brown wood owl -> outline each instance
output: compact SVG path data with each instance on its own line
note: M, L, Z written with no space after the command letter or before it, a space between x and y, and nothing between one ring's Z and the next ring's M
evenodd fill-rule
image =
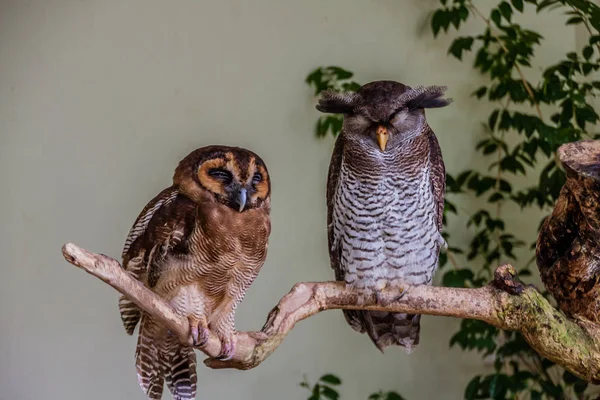
M442 98L445 87L410 87L394 81L376 81L362 86L358 91L344 94L325 92L316 108L323 112L344 114L342 130L336 141L330 165L327 190L328 223L328 238L331 264L337 280L344 281L365 296L369 296L395 281L413 284L430 284L438 264L439 250L447 245L441 234L443 217L445 186L445 169L439 144L425 117L424 109L446 106L451 101ZM420 315L366 311L343 311L348 323L357 331L368 334L375 345L381 350L390 345L399 345L409 352L419 343Z
M181 161L175 171L172 186L162 191L144 207L129 233L123 249L123 265L127 272L168 302L180 316L188 318L195 345L202 345L208 338L209 330L217 335L222 343L221 359L229 359L234 353L234 315L237 307L265 261L270 230L270 181L266 165L259 156L246 149L222 146L209 146L195 150ZM136 365L139 383L150 399L161 399L164 380L175 400L194 399L196 390L196 361L193 347L181 345L177 338L122 296L118 302L125 330L131 335L141 319L136 355Z

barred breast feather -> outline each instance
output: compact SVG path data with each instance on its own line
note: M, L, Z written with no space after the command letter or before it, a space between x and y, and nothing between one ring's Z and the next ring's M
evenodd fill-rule
M375 147L363 147L358 143L353 143L342 133L336 142L328 179L328 231L331 263L337 278L367 294L374 292L380 283L399 281L415 284L430 284L437 266L439 250L445 244L441 234L445 172L436 138L427 126L425 132L386 152L381 152ZM377 347L381 350L390 345L399 345L409 352L419 343L420 315L358 311L344 311L347 321L357 331L366 332Z

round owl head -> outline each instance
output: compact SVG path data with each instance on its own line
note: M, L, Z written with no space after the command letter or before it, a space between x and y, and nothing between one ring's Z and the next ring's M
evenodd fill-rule
M453 100L442 98L447 87L441 86L419 86L412 88L401 83L393 81L375 81L364 85L356 92L339 93L331 91L324 91L316 107L319 111L327 113L340 113L344 115L343 131L348 135L354 135L380 148L382 152L388 147L419 135L426 122L424 108L437 108L447 106Z
M270 180L267 168L262 159L252 151L238 147L220 146L207 146L193 151L181 161L175 171L173 179L174 185L178 186L182 192L196 202L205 201L215 201L223 204L239 212L269 206L270 200Z

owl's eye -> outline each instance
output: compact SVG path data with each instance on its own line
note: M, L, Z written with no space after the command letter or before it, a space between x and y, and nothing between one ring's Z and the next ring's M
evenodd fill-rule
M343 122L345 130L357 132L366 130L372 123L372 121L365 117L357 114L349 115L344 118L344 122Z
M263 179L261 174L257 172L253 175L252 182L253 184L257 184L261 182L262 180Z
M226 184L230 183L233 179L232 174L228 171L223 169L217 168L213 168L208 171L208 175Z
M406 119L407 115L405 110L401 110L397 112L396 112L390 120L390 123L393 125L397 125L402 122Z

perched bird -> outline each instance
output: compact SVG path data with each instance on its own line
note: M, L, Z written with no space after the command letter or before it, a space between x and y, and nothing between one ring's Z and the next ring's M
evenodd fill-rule
M212 330L222 342L221 359L230 359L234 353L234 317L236 308L259 272L265 260L270 232L270 180L266 165L258 155L246 149L222 146L208 146L193 151L178 164L173 177L173 185L161 192L145 206L132 227L126 240L122 254L124 267L128 273L169 303L180 316L188 318L195 346L206 342ZM164 380L176 400L194 399L196 390L196 361L193 347L183 345L167 330L122 295L118 305L127 334L132 334L137 324L141 319L136 355L136 365L139 384L151 400L161 399Z
M438 263L439 251L447 246L441 234L445 191L445 169L439 144L425 117L424 108L446 107L452 100L442 98L445 87L410 87L394 81L375 81L365 85L355 92L342 93L324 92L316 108L321 112L344 114L342 129L336 141L329 168L327 188L327 220L330 261L337 280L344 281L359 292L361 299L371 296L390 284L402 282L412 284L430 284ZM399 345L410 353L419 342L420 315L367 311L344 310L346 321L356 330L367 334L380 350L392 345Z

